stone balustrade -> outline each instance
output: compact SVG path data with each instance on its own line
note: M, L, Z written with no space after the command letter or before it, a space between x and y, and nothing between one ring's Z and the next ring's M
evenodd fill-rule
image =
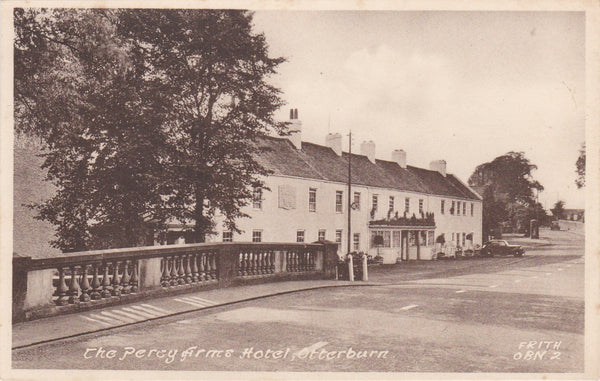
M238 285L300 279L334 279L337 262L337 244L330 242L310 244L264 243L230 243L157 246L65 253L58 257L37 259L21 256L13 256L13 322L90 309L109 304L126 303L144 298Z

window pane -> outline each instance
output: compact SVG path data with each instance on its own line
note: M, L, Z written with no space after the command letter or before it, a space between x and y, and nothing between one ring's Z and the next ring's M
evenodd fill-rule
M392 234L393 239L392 240L392 247L400 247L401 245L401 232L399 231L393 231Z
M309 191L309 211L311 212L315 212L316 210L316 189L312 188L310 188Z
M343 192L341 191L336 191L336 195L335 208L337 213L341 213L343 210Z

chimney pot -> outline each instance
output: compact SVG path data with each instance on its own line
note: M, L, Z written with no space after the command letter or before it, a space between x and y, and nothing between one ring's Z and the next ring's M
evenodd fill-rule
M361 155L365 155L372 163L375 163L375 143L371 140L369 141L363 141L360 148Z
M302 122L298 118L298 109L290 109L290 117L291 121L289 123L289 134L288 138L295 148L299 150L302 147L301 138Z
M430 170L439 172L442 176L446 177L446 161L444 160L436 160L430 162Z
M340 133L329 133L326 137L326 146L330 148L335 152L337 156L341 156L342 154L342 137Z
M392 158L391 156L392 161L396 162L401 168L406 168L407 166L407 156L405 151L401 149L397 149L392 151Z

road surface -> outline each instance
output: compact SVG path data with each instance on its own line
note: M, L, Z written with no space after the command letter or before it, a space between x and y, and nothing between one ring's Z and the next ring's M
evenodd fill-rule
M583 242L580 236L561 232L547 232L553 244L530 249L523 258L489 258L439 261L371 268L371 278L383 284L374 286L333 288L293 293L199 311L54 342L13 350L13 368L98 369L232 371L370 371L393 372L583 372L584 322L584 271ZM205 306L216 301L204 300Z

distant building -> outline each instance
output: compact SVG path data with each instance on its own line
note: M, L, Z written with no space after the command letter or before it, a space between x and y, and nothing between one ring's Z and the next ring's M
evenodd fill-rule
M563 212L564 219L572 221L576 221L583 222L585 221L585 210L583 209L564 209L564 214Z

